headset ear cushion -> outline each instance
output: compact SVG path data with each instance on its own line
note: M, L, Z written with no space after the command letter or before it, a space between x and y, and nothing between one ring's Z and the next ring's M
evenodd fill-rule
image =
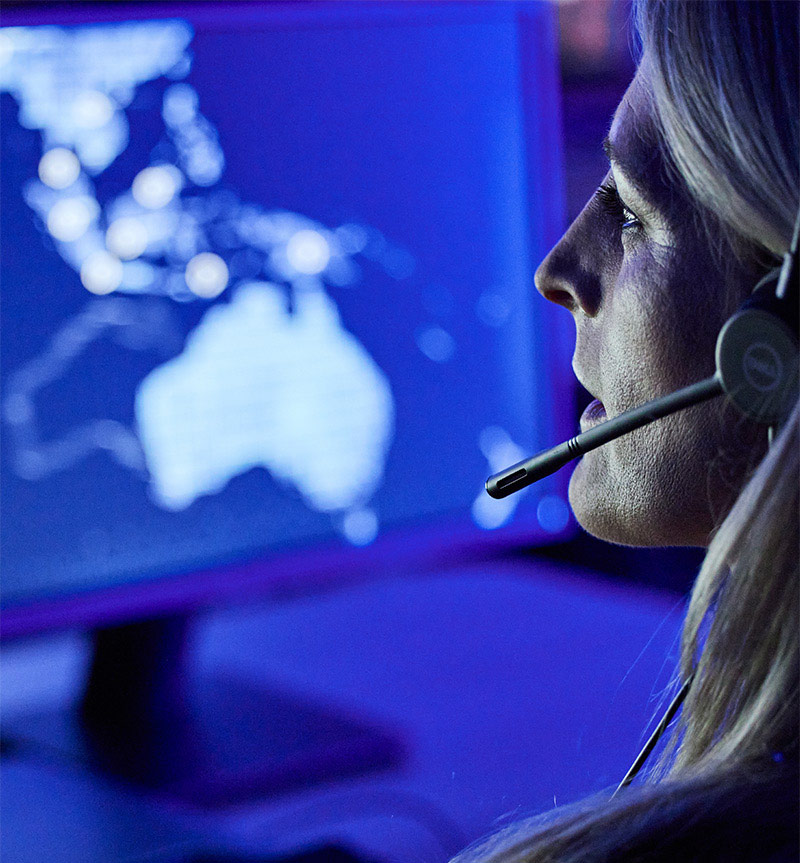
M765 275L759 282L750 298L724 325L717 340L716 351L717 372L726 394L746 415L759 422L771 424L780 424L798 397L798 339L796 327L791 325L791 312L787 315L786 304L776 299L775 290L780 268L776 268Z

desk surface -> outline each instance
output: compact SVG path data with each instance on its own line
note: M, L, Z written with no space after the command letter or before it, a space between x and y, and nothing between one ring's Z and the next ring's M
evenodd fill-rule
M198 673L213 672L308 697L402 731L410 756L401 768L242 805L213 815L159 808L158 802L69 766L27 756L3 760L3 863L136 863L178 859L198 836L218 846L266 855L320 839L343 838L379 859L444 861L458 843L471 841L490 830L498 818L541 811L612 785L625 773L651 725L675 662L683 602L674 596L594 578L555 565L522 561L493 561L441 572L362 584L282 603L221 610L199 622L194 655ZM3 674L4 713L19 717L27 709L40 709L48 688L61 699L75 698L81 679L83 639L54 641L48 650L47 639L5 648ZM64 681L64 669L71 669L75 680Z

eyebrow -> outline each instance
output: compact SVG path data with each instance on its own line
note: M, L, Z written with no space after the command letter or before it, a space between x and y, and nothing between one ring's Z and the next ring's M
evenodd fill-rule
M610 139L610 135L606 135L602 143L602 148L608 159L611 162L622 172L630 183L635 189L647 202L651 202L650 196L640 177L639 173L631 162Z
M616 146L611 140L609 135L606 135L602 143L603 150L609 161L614 163L619 166L626 174L630 174L626 167L626 161Z

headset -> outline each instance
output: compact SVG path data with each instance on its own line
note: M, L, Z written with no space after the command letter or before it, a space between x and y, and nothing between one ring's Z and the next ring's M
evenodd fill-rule
M800 233L800 213L798 209L789 250L784 254L782 264L770 270L757 284L745 303L723 325L717 339L715 353L716 372L710 377L626 412L537 455L513 465L486 480L486 492L495 499L504 498L553 473L574 459L640 427L696 404L724 395L746 416L766 426L770 445L798 399L800 367L798 284L798 237ZM651 736L612 796L616 795L633 780L686 697L694 677L693 673L683 684Z

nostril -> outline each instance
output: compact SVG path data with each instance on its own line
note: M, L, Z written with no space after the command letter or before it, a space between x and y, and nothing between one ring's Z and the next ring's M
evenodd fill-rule
M580 305L577 289L576 279L581 276L582 270L575 252L565 240L566 234L538 267L534 276L534 283L538 292L548 300L565 308L574 314Z
M548 288L541 292L543 296L548 300L564 307L572 313L575 308L575 301L574 297L570 292L559 289Z

